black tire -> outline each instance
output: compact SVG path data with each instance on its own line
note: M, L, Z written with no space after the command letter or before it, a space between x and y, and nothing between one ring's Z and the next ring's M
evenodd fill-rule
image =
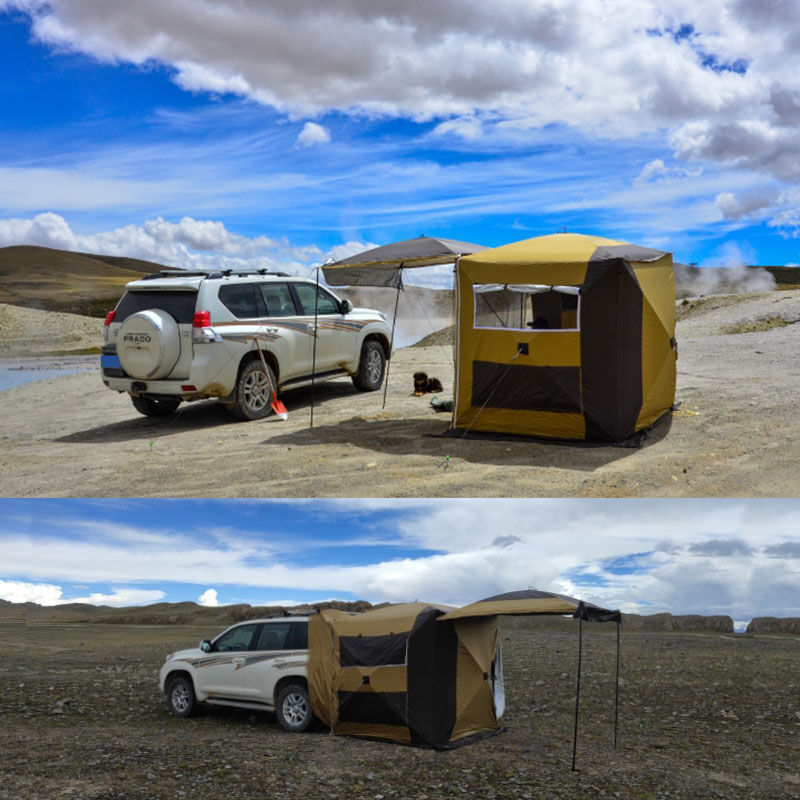
M180 404L181 400L165 400L134 396L131 396L131 400L134 407L138 412L146 416L157 417L168 416L175 412Z
M184 676L177 676L168 681L166 692L168 708L171 714L177 717L184 718L192 716L197 712L198 704L194 690L192 681L188 678Z
M242 420L255 420L267 417L274 412L271 407L272 397L271 387L276 387L275 376L271 367L267 366L268 376L264 373L264 368L260 360L250 360L241 370L234 392L234 399L230 407L233 414Z
M360 391L377 391L382 384L385 372L386 354L381 344L374 340L368 340L363 344L357 373L352 376L352 381L356 389Z
M305 687L299 684L290 684L283 688L279 694L276 707L276 714L279 724L286 730L292 732L303 732L307 730L313 721L314 716L309 696Z

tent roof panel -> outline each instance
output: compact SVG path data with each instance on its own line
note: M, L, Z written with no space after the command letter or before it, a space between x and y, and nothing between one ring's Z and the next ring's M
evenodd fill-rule
M593 621L618 621L622 618L619 611L601 608L592 604L570 597L553 593L530 589L498 595L476 602L450 612L438 618L438 621L480 616L544 614L561 615L570 615Z
M665 252L626 243L622 241L574 233L561 233L532 238L486 250L463 258L462 265L481 264L523 265L558 264L584 265L591 261L599 261L622 257L630 261L651 261L662 257Z
M334 286L363 285L388 287L399 285L401 269L454 263L457 257L478 252L487 248L481 245L443 238L422 236L414 239L405 240L377 247L324 266L323 273L328 284Z

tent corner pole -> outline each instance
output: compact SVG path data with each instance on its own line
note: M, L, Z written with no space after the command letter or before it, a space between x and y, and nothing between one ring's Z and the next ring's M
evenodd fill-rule
M314 321L314 325L312 333L313 348L312 355L311 395L310 408L310 429L313 429L314 415L315 383L316 361L316 356L318 332L318 312L319 290L319 264L316 269L315 304Z
M392 351L393 351L396 321L399 303L399 297L402 284L402 265L399 266L398 273L396 299L393 317L392 321L391 338L389 345L389 358L387 359L386 370L384 381L384 386L383 403L382 408L385 409L388 389L390 367Z
M615 751L617 749L618 731L618 719L619 697L619 683L620 661L620 629L621 621L617 619L617 623L616 674L615 697L614 728L614 734L613 747Z
M579 646L578 653L577 676L575 705L574 726L573 742L572 763L571 770L576 772L576 757L578 729L579 704L580 692L581 667L582 653L582 615L579 619Z

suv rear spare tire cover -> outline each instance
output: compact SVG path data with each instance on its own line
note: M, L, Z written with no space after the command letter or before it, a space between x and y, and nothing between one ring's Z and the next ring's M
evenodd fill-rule
M141 379L157 380L168 375L178 360L180 353L180 332L176 320L168 313L159 309L150 309L132 314L122 323L117 336L117 353L122 367L128 375Z

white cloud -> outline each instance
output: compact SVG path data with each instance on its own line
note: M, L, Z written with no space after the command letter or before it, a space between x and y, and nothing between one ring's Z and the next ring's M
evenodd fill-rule
M313 122L306 122L303 128L297 138L297 143L302 146L310 146L318 144L322 144L330 142L331 138L329 131L323 126Z
M264 236L249 237L229 231L221 221L195 219L183 216L177 223L160 218L146 220L142 225L131 224L113 230L90 234L76 234L62 216L47 211L31 219L19 218L0 219L0 246L27 244L84 252L139 258L170 266L189 268L208 267L230 268L255 267L306 275L312 261L323 255L317 247L296 247L284 239L277 240Z
M91 593L86 596L64 598L62 587L58 585L20 581L0 580L0 599L16 603L32 602L44 606L52 606L73 603L81 603L95 605L106 605L118 607L149 604L165 598L165 593L160 590L132 589L116 589L111 593Z
M736 195L731 192L724 192L717 195L715 202L725 219L731 219L735 220L760 216L765 212L775 207L780 201L780 194L775 187L762 187L762 188Z
M296 3L218 3L189 7L186 0L142 0L133 6L96 0L6 0L5 6L21 8L31 15L37 39L55 46L82 51L109 62L162 63L174 68L176 82L188 90L239 94L299 115L330 109L429 118L433 116L470 119L477 114L493 115L535 126L558 123L620 131L654 130L698 119L747 123L763 118L780 127L794 118L798 108L796 72L783 56L798 31L797 19L781 20L777 14L754 15L742 0L712 0L701 5L684 0L617 0L612 3L577 0L563 2L503 0L488 5L477 0L397 3L343 0L312 8Z
M66 599L62 599L59 603L82 603L94 605L104 605L118 607L145 605L163 600L166 595L164 591L158 590L134 589L127 588L123 589L116 589L110 593L92 593L87 596Z
M469 141L481 139L483 133L481 120L474 118L466 118L454 119L441 123L435 127L433 132L435 135L444 136L453 134Z
M202 606L209 607L216 607L219 605L217 589L209 588L202 593L198 598L197 602Z
M774 180L775 188L800 181L800 76L785 55L800 46L800 17L785 12L793 4L773 2L756 14L753 0L616 0L604 4L591 0L498 0L490 5L474 0L396 3L368 0L334 0L319 8L281 0L269 3L222 1L196 6L185 0L142 0L134 5L90 0L2 0L0 7L21 10L30 16L34 37L55 49L87 53L107 63L164 64L177 84L188 91L246 98L271 107L295 120L335 111L356 120L385 116L435 122L430 140L459 141L458 147L511 146L548 131L597 139L669 141L676 159L696 163L689 167L652 157L633 184L662 190L713 169ZM109 157L102 168L26 166L0 169L0 205L33 214L49 194L49 207L60 210L114 206L141 209L158 198L176 210L202 208L210 185L231 204L286 197L257 183L254 169L240 171L251 179L218 180L214 155L193 158L190 170L180 170L181 152L162 155L161 174L138 175L124 159ZM672 231L691 218L695 225L767 213L786 214L788 209L767 202L750 210L754 197L735 198L733 185L722 188L716 201L682 205L668 221ZM523 198L499 184L493 198L480 189L466 202L453 201L449 214L461 213L483 201L489 214L501 195L508 208L535 207L546 209L530 189ZM249 164L304 193L319 187L313 176L286 175L283 152L267 167L261 158ZM285 126L283 135L303 147L331 142L328 128L308 120L297 135L294 126ZM408 215L410 202L378 209L364 196L356 198L374 214ZM385 185L399 185L384 165L373 171ZM451 171L440 170L432 179L455 189ZM570 197L598 197L572 181ZM351 161L336 180L351 180ZM415 184L411 196L424 197L425 185ZM776 223L779 231L791 236L796 228ZM491 186L493 176L482 174L480 187ZM527 184L540 180L534 173L521 174ZM607 189L593 207L612 200ZM647 208L647 202L629 202L625 208ZM331 196L339 197L329 179L324 181ZM196 180L190 171L202 170L203 181Z
M679 167L667 167L662 159L654 159L646 164L634 181L634 186L643 186L650 183L668 182L685 178L692 178L701 176L703 172L702 167L698 168L690 169Z
M767 223L769 227L774 227L784 236L788 238L798 238L800 235L800 208L786 208L776 214L774 218Z
M297 513L311 512L335 527L320 527L319 537L333 537L346 516L378 513L376 541L405 542L400 558L369 559L369 549L359 550L357 564L349 561L350 546L316 548L312 541L302 548L303 559L295 561L296 542L287 548L285 533L227 530L224 537L206 536L201 540L177 531L160 531L158 536L97 537L94 520L79 539L80 521L69 521L71 539L63 539L64 528L39 522L36 538L19 532L12 521L0 538L10 574L25 575L30 582L47 575L84 582L217 584L223 574L226 586L278 588L334 595L346 592L374 602L419 599L460 605L496 593L530 586L569 593L626 610L714 613L729 613L741 619L758 614L800 615L800 541L796 532L800 505L795 501L628 501L520 500L388 501L319 501L301 506ZM114 595L91 595L82 602L124 602L132 590L117 590ZM178 549L183 553L179 563L166 556ZM497 546L498 537L512 546Z
M21 581L0 580L0 599L15 603L31 602L41 605L56 605L62 598L62 588L56 585Z

